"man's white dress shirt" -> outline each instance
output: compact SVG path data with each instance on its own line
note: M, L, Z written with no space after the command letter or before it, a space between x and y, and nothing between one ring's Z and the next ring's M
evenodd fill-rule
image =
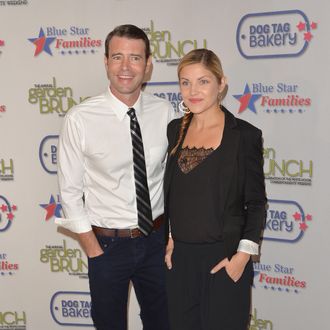
M62 208L66 218L56 218L55 222L73 232L80 233L91 231L91 225L108 228L132 228L137 227L137 215L132 147L130 128L130 119L127 113L128 107L114 96L109 88L104 94L90 98L73 108L66 114L59 141L58 150L58 175ZM164 206L163 187L163 179L165 167L167 147L167 124L176 116L170 102L142 91L134 106L140 127L144 146L148 183L152 210L153 220L163 213Z

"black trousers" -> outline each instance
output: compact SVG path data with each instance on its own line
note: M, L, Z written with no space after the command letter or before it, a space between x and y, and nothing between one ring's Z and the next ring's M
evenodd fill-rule
M127 312L129 283L132 282L141 310L140 314L144 330L169 330L166 293L165 284L165 275L164 252L165 248L164 233L163 225L159 230L151 233L148 237L126 238L97 236L100 244L104 251L103 255L93 258L89 258L89 278L92 303L92 316L96 330L127 330Z
M224 247L222 242L218 242L213 244L192 244L175 241L174 246L174 251L172 257L172 269L167 271L167 288L170 325L171 330L246 330L248 326L250 310L251 288L253 277L252 261L249 261L241 278L235 283L228 275L224 268L215 274L210 274L211 269L220 261L224 258Z

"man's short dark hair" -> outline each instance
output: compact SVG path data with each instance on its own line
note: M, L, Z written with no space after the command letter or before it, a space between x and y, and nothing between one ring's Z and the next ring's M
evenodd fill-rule
M126 25L122 25L118 26L112 31L107 35L105 42L105 55L107 59L109 56L109 44L111 40L114 36L121 37L125 37L129 39L142 39L145 45L145 51L146 59L148 59L151 54L150 45L150 43L148 37L145 32L141 29L134 25L128 24L124 24Z

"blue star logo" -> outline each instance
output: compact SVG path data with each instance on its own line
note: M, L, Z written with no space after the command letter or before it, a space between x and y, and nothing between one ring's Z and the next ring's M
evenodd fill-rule
M56 203L55 199L53 195L51 195L50 199L48 204L41 204L39 205L47 211L46 214L45 220L47 221L53 217L61 217L61 211L62 207L60 203Z
M240 107L238 111L238 113L241 113L247 109L249 109L256 114L257 112L254 103L263 95L261 94L251 94L248 84L246 84L244 91L244 93L239 95L233 95L240 103Z
M40 28L39 36L36 38L29 38L28 40L36 46L34 56L38 56L41 52L45 51L47 53L52 56L52 51L51 53L50 44L57 38L53 37L46 37L44 32L42 28Z

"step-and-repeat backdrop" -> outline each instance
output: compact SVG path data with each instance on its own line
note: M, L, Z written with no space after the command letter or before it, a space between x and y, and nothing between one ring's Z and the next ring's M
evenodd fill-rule
M87 259L76 240L54 224L54 217L62 214L57 182L57 150L58 134L66 112L74 105L105 90L108 84L103 63L104 41L106 34L119 24L132 23L144 29L150 38L153 54L153 75L146 88L149 92L169 100L176 112L181 96L178 89L176 71L178 60L191 49L205 47L212 49L220 56L230 84L225 104L233 114L261 128L264 136L264 167L269 203L260 260L256 260L250 330L292 330L329 329L329 265L330 243L329 199L330 131L329 90L330 84L329 3L323 0L251 1L100 0L44 1L40 0L0 1L0 329L39 330L93 328L90 312L91 306L87 275ZM142 329L135 294L131 289L129 309L130 330Z

